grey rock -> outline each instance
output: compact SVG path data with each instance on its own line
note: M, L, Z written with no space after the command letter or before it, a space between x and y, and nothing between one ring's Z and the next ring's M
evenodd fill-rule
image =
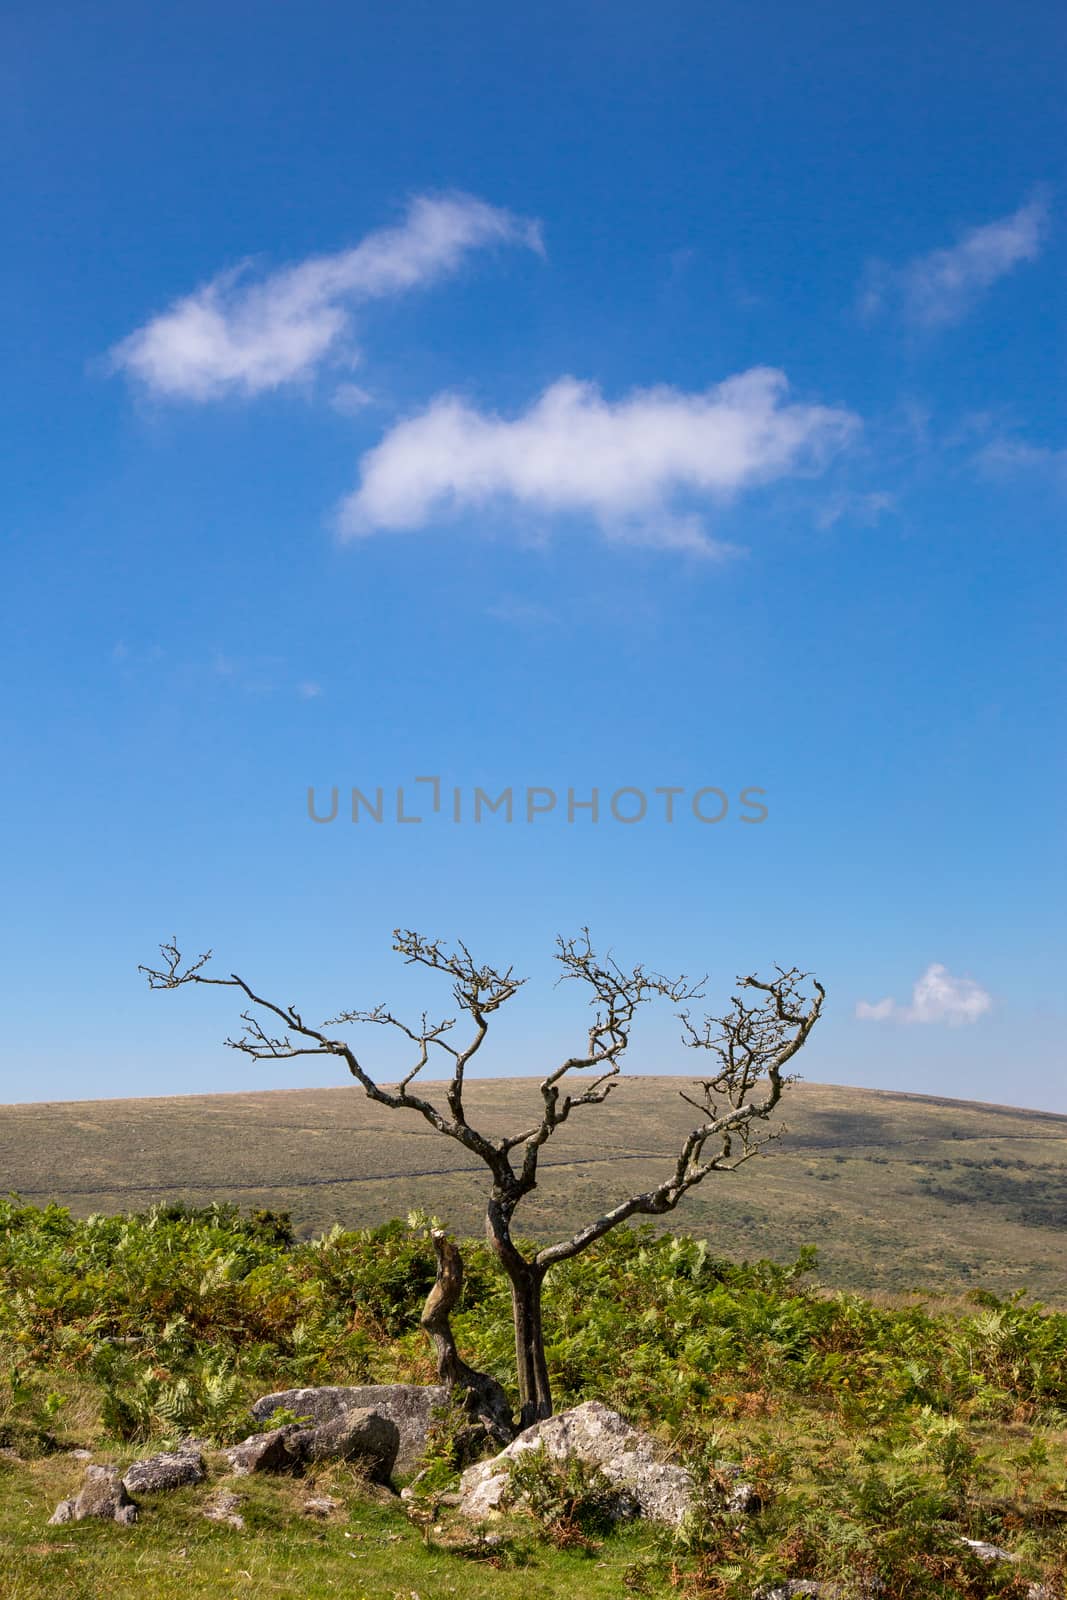
M973 1553L981 1559L989 1562L1002 1561L1015 1562L1018 1558L1010 1552L993 1544L968 1538L961 1538L960 1543L970 1548Z
M298 1459L288 1448L287 1440L295 1433L300 1431L299 1425L293 1424L252 1436L227 1449L224 1453L232 1471L241 1477L257 1473L269 1473L292 1472L300 1465Z
M49 1525L61 1525L74 1521L74 1509L75 1503L73 1499L65 1499L59 1503L49 1520Z
M1003 1562L1016 1563L1020 1558L1015 1554L1003 1548L988 1542L962 1538L960 1542L970 1548L979 1558L988 1562ZM1027 1591L1028 1600L1055 1600L1054 1593L1042 1584L1030 1584Z
M303 1503L302 1510L305 1515L322 1519L327 1518L340 1507L341 1502L330 1496L311 1497Z
M86 1470L82 1486L73 1504L73 1520L79 1521L89 1517L118 1521L127 1525L137 1520L137 1508L130 1499L122 1482L117 1468L111 1466L89 1465Z
M245 1528L244 1520L239 1511L242 1501L239 1495L225 1491L218 1491L205 1502L202 1508L202 1515L209 1520L225 1524L239 1530Z
M838 1585L817 1580L801 1579L799 1580L788 1580L781 1584L759 1590L753 1600L836 1600L841 1592Z
M755 1487L747 1482L740 1482L725 1496L725 1511L740 1515L753 1515L762 1509L762 1499Z
M315 1424L327 1423L354 1409L370 1409L394 1422L399 1430L400 1442L394 1469L404 1474L413 1470L424 1454L434 1412L449 1402L449 1388L442 1385L427 1386L403 1384L386 1385L334 1386L286 1390L261 1397L252 1405L252 1414L262 1423L278 1410L286 1410Z
M543 1445L548 1455L558 1461L574 1456L599 1469L618 1492L620 1514L641 1516L670 1526L678 1526L694 1504L698 1493L691 1474L680 1466L663 1461L657 1441L631 1426L622 1416L595 1400L532 1425L494 1458L468 1468L461 1477L459 1510L469 1519L479 1521L500 1510L509 1486L508 1464L523 1452ZM737 1509L759 1502L750 1486L736 1483L730 1495Z
M203 1459L197 1449L181 1449L174 1452L163 1452L132 1463L123 1479L123 1485L130 1494L163 1492L202 1482L206 1475Z
M298 1428L286 1439L286 1448L302 1464L313 1464L328 1460L361 1461L369 1464L371 1477L380 1482L388 1482L398 1454L400 1435L396 1422L368 1408L358 1408L313 1427Z
M401 1437L396 1423L367 1408L346 1411L314 1426L291 1424L249 1438L227 1450L225 1454L232 1470L239 1475L258 1473L299 1473L307 1465L329 1460L362 1461L367 1463L371 1478L387 1483L395 1463Z

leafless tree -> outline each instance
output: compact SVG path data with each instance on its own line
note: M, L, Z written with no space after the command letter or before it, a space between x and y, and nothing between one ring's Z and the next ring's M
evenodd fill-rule
M452 1042L456 1017L410 1026L384 1007L346 1011L315 1027L296 1009L264 998L237 974L216 978L205 973L210 951L186 965L175 942L162 946L160 968L142 967L151 988L170 989L193 983L234 987L244 995L243 1033L225 1042L257 1060L327 1054L339 1057L370 1099L391 1109L416 1111L438 1132L460 1144L484 1163L492 1179L486 1207L486 1237L511 1284L521 1427L552 1413L552 1401L542 1325L542 1286L549 1268L581 1252L634 1215L663 1216L711 1173L736 1171L776 1134L766 1124L794 1076L786 1071L820 1016L825 989L796 969L776 968L773 978L743 977L726 1013L694 1022L686 1007L703 994L702 986L597 957L586 930L577 938L556 941L563 978L585 985L594 1012L583 1051L568 1057L540 1082L541 1109L528 1125L508 1136L490 1136L470 1124L465 1103L466 1073L487 1037L492 1017L524 984L512 970L478 965L462 943L455 950L410 930L396 930L394 947L408 963L422 965L451 979L454 1003L469 1023L462 1045ZM568 1238L527 1253L512 1238L513 1221L518 1204L536 1187L541 1149L572 1116L604 1102L617 1086L638 1008L657 998L682 1007L683 1043L710 1056L710 1070L684 1098L695 1115L672 1168L654 1188L626 1198ZM334 1030L368 1023L398 1031L413 1047L414 1061L397 1085L383 1086L371 1075L348 1041ZM435 1338L443 1379L468 1386L470 1372L457 1357L446 1315L456 1297L457 1262L437 1241L439 1294L426 1330ZM426 1097L417 1083L438 1050L448 1061L443 1105Z

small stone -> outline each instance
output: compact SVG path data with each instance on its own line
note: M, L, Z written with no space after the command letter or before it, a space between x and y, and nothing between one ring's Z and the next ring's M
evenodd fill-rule
M725 1497L725 1509L730 1513L752 1515L762 1510L762 1499L755 1487L747 1482L740 1481L735 1483Z
M61 1525L75 1521L74 1510L75 1503L73 1499L65 1499L59 1503L49 1520L49 1525Z
M838 1585L817 1580L803 1579L793 1579L772 1587L759 1590L753 1600L838 1600L840 1590Z
M960 1542L969 1548L979 1559L991 1562L998 1561L1015 1562L1018 1558L1010 1552L993 1544L968 1538L962 1538Z
M292 1472L298 1464L298 1458L288 1449L288 1439L295 1433L300 1431L297 1425L291 1425L252 1436L225 1451L225 1455L233 1472L240 1476L263 1473Z
M88 1517L114 1520L129 1523L136 1520L136 1507L130 1499L115 1467L90 1465L86 1471L81 1489L74 1503L73 1520L82 1520Z
M202 1515L209 1520L228 1525L239 1530L245 1527L244 1518L239 1514L239 1508L242 1503L241 1497L233 1493L225 1491L219 1491L203 1504Z
M307 1499L304 1503L302 1509L305 1515L318 1518L327 1518L340 1507L341 1502L331 1496L321 1496Z
M167 1491L202 1482L206 1475L202 1456L195 1450L183 1449L175 1452L163 1452L135 1462L128 1468L123 1480L124 1488L131 1493L151 1493Z

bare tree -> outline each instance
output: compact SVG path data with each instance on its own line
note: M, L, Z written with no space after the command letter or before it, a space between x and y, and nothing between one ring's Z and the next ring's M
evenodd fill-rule
M263 998L240 976L213 977L205 973L210 951L186 965L175 942L161 946L162 967L142 967L151 988L173 989L191 983L235 987L246 997L243 1033L225 1043L259 1060L326 1054L340 1057L370 1099L392 1109L417 1111L437 1132L456 1141L486 1164L492 1180L486 1211L487 1239L511 1284L521 1427L552 1413L542 1322L542 1286L549 1268L580 1253L631 1216L664 1216L711 1173L735 1171L776 1134L766 1125L793 1076L785 1071L820 1017L825 989L799 970L776 968L774 978L740 977L729 1011L695 1024L685 1006L702 995L702 986L597 957L586 929L579 938L556 941L562 977L587 987L594 1012L584 1048L551 1071L540 1083L541 1111L528 1125L510 1136L488 1136L469 1123L465 1101L465 1073L487 1037L491 1018L525 982L507 970L477 965L463 943L454 950L410 930L396 930L394 947L406 960L451 978L453 1000L471 1025L461 1046L451 1040L456 1018L410 1026L383 1007L346 1011L315 1027L296 1009ZM575 1114L604 1102L617 1085L638 1008L656 998L682 1007L683 1043L710 1056L712 1069L684 1099L696 1114L671 1170L651 1190L627 1198L566 1239L525 1254L511 1234L517 1206L537 1185L539 1155L547 1141ZM398 1084L387 1088L373 1078L346 1039L331 1031L356 1024L372 1024L396 1030L411 1044L415 1059ZM438 1248L438 1301L426 1329L435 1338L443 1380L464 1385L464 1372L451 1339L446 1313L456 1299L456 1260ZM436 1050L449 1060L443 1107L413 1088Z

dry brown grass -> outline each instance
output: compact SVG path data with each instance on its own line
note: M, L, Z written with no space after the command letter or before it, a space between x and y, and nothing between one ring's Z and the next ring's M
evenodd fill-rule
M734 1176L712 1179L686 1199L672 1226L707 1237L723 1255L787 1257L805 1242L818 1246L824 1282L898 1297L918 1288L938 1296L930 1307L953 1306L974 1286L1004 1293L1023 1286L1054 1304L1067 1304L1067 1265L1061 1244L1067 1220L1067 1116L870 1090L800 1083L787 1096L785 1138L762 1158ZM203 1205L217 1199L290 1211L304 1235L333 1225L370 1226L418 1206L440 1215L459 1233L480 1233L483 1175L462 1150L437 1136L416 1116L400 1116L367 1102L355 1087L9 1107L0 1110L0 1169L5 1187L38 1204L55 1198L79 1213L135 1209L171 1199ZM676 1090L689 1080L634 1076L595 1114L562 1130L542 1161L543 1179L521 1218L526 1232L542 1237L566 1230L662 1174L689 1115ZM474 1114L495 1128L520 1124L537 1099L533 1079L474 1080L469 1089Z

